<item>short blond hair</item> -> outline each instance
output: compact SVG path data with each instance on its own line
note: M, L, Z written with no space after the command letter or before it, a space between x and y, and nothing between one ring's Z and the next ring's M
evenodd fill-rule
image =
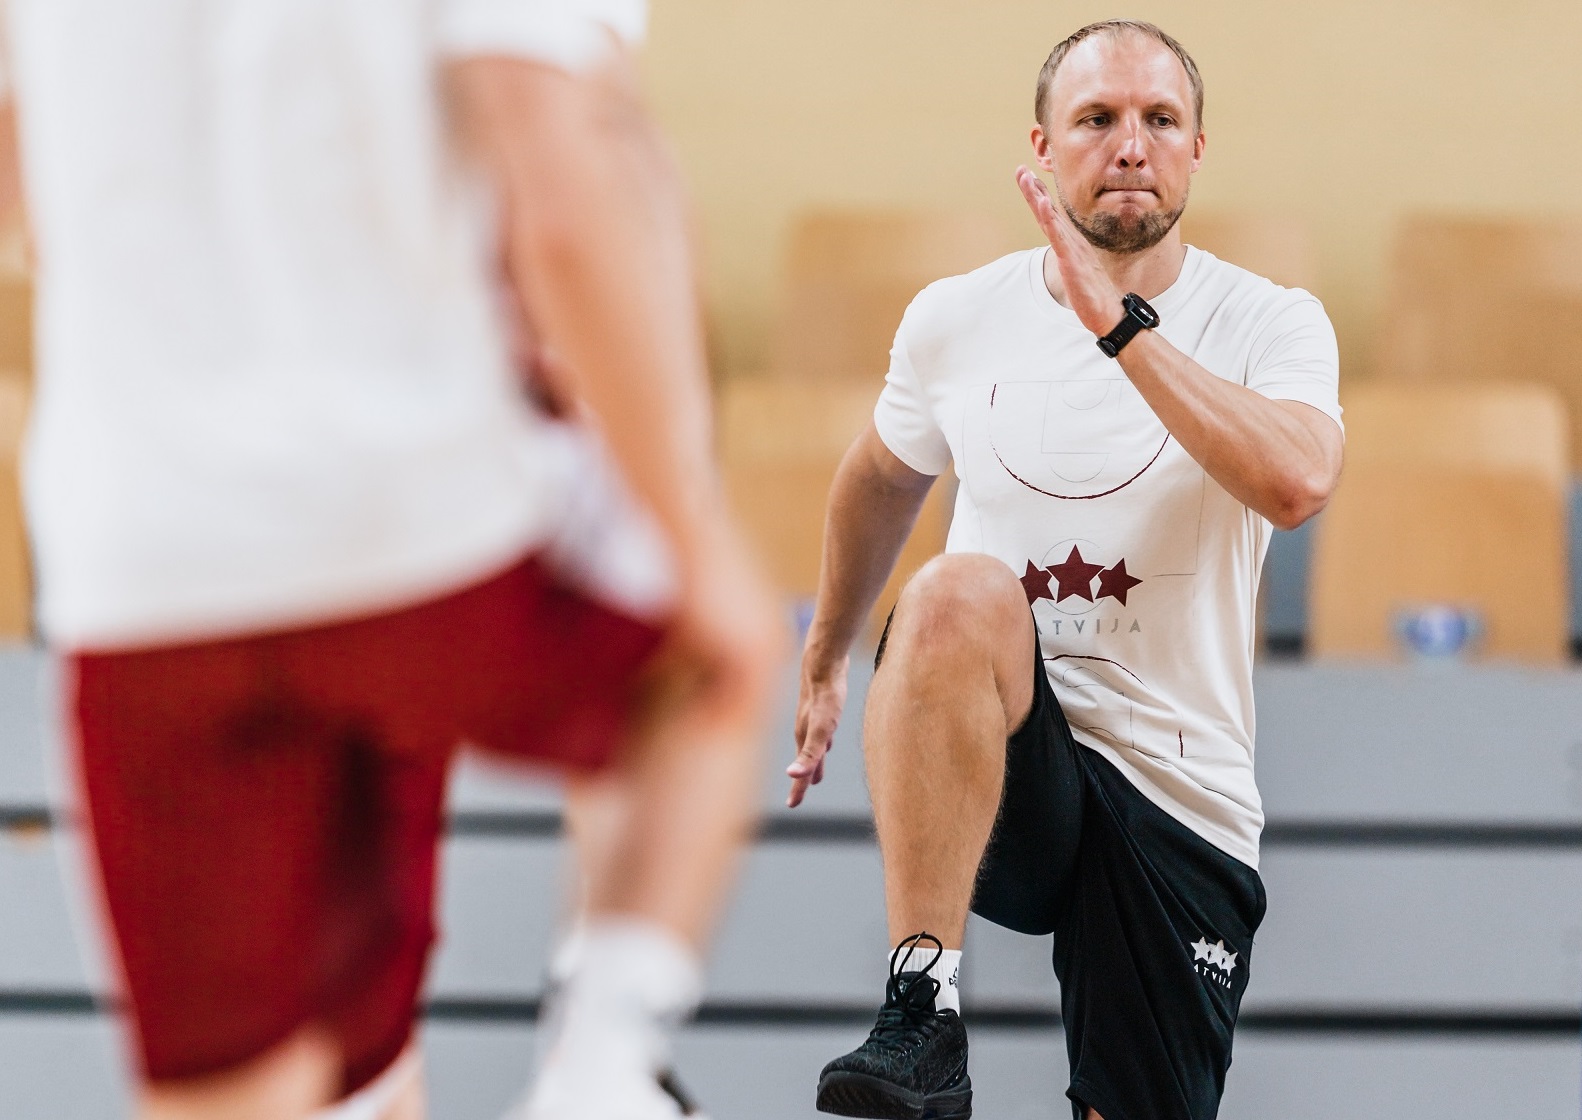
M1187 75L1192 93L1196 129L1201 129L1204 112L1204 86L1201 75L1194 60L1179 42L1156 25L1145 21L1126 19L1111 19L1090 24L1074 32L1053 49L1044 63L1038 78L1035 100L1035 120L1044 125L1044 109L1050 86L1059 67L1071 50L1080 42L1096 35L1139 34L1152 38L1170 49L1181 63Z

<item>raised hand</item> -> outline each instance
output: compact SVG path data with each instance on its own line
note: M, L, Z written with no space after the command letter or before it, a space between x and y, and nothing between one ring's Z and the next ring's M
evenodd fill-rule
M1016 181L1034 217L1054 252L1068 304L1085 327L1097 336L1108 334L1124 317L1125 311L1118 292L1106 271L1098 252L1075 226L1065 209L1054 200L1044 182L1024 164L1017 169Z

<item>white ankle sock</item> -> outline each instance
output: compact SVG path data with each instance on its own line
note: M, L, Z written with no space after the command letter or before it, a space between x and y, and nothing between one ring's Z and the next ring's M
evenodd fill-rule
M557 958L580 958L554 962L569 970L560 999L558 1031L546 1062L597 1063L614 1058L641 1062L655 1071L669 1062L669 1032L696 1007L702 984L701 965L692 949L669 931L653 923L633 918L606 918L589 922Z
M896 971L923 971L938 951L939 959L926 969L928 974L939 983L940 989L935 998L936 1010L950 1009L960 1013L959 976L963 950L937 950L927 945L919 945L909 950L901 948L899 957L894 958Z

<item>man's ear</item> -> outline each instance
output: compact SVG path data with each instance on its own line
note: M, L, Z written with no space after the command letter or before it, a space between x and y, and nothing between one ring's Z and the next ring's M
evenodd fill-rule
M1035 157L1035 161L1039 167L1048 172L1053 173L1053 159L1048 139L1040 124L1036 124L1031 128L1030 138Z
M1206 133L1200 128L1194 142L1194 153L1191 171L1195 174L1201 166L1206 145Z

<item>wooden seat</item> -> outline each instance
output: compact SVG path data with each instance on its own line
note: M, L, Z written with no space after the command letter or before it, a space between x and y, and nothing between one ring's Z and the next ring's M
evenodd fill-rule
M795 599L810 599L816 594L829 489L842 456L870 418L877 393L874 386L835 380L799 382L759 377L731 380L722 387L719 405L721 456L727 492L739 524L756 548L778 588ZM875 609L881 622L906 579L944 546L954 488L941 479L930 494L892 576Z
M1393 243L1389 284L1391 300L1403 306L1448 295L1466 295L1478 290L1549 289L1582 294L1582 217L1531 219L1422 214L1406 217L1399 226Z
M816 378L857 380L877 391L888 365L888 351L904 310L917 292L936 280L980 267L1016 247L995 220L973 213L879 210L824 210L806 212L792 224L784 265L784 296L771 359L772 374L800 381Z
M1582 420L1582 221L1530 221L1420 216L1403 223L1396 239L1378 353L1378 374L1388 380L1421 383L1516 380L1550 385L1562 396L1575 426ZM1572 441L1572 469L1582 469L1582 442Z
M1399 612L1414 606L1446 604L1476 611L1485 629L1477 653L1490 658L1556 663L1566 658L1569 615L1566 552L1568 428L1564 406L1554 390L1540 385L1486 383L1419 386L1375 383L1346 393L1347 457L1341 485L1317 527L1314 553L1310 647L1315 654L1378 657L1398 656L1394 625Z
M1288 287L1312 290L1315 286L1316 265L1310 230L1304 222L1287 215L1191 209L1181 218L1182 234L1185 241L1218 257Z

